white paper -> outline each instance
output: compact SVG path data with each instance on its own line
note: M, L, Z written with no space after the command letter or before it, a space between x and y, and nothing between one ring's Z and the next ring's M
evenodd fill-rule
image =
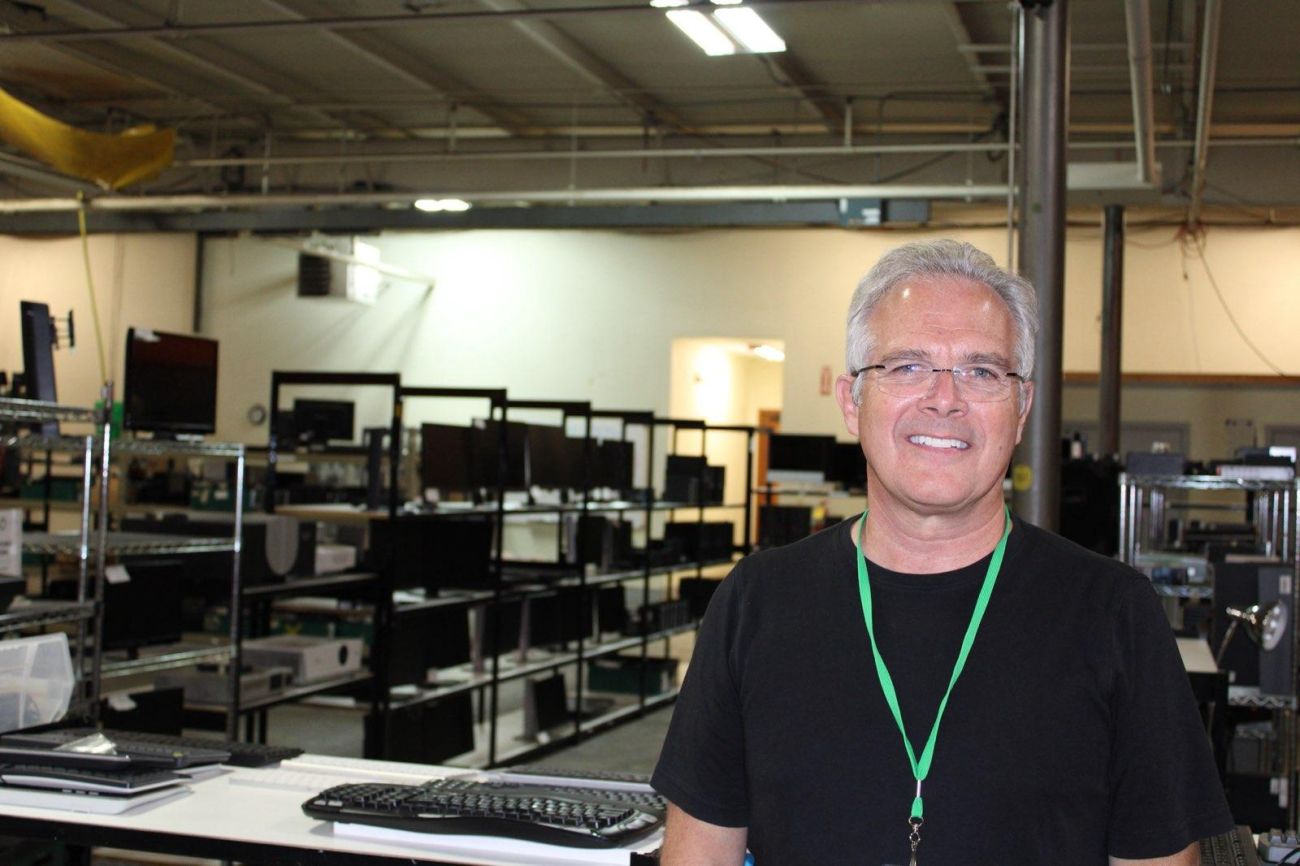
M106 566L105 571L105 581L110 584L124 584L130 582L130 577L128 569L123 564L114 564Z

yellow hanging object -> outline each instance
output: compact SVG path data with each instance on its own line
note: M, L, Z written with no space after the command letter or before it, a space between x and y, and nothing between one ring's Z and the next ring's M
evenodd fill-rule
M134 127L119 134L104 134L85 131L46 116L0 89L0 139L63 173L90 181L109 189L119 189L155 175L173 163L175 132L170 129L158 130L151 125Z

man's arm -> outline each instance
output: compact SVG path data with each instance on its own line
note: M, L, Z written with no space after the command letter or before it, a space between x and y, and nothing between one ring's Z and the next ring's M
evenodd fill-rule
M1166 857L1152 859L1134 860L1121 859L1113 857L1109 858L1110 866L1196 866L1200 863L1199 852L1199 843L1192 843L1189 847L1176 854Z
M714 825L697 819L670 803L668 809L666 833L660 857L661 866L739 866L743 863L746 848L747 828L741 827L737 828Z

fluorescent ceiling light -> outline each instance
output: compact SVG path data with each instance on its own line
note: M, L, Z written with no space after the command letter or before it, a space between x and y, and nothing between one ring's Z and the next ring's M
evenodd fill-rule
M470 209L470 203L460 199L418 199L413 203L416 209L426 212L463 212Z
M714 24L702 13L692 10L675 9L665 13L669 20L691 39L709 56L720 56L734 54L736 49L734 43Z
M761 359L773 362L781 362L785 360L785 353L780 349L768 344L760 344L751 346L752 353Z
M744 0L710 0L715 5L721 6L740 5Z
M745 7L722 8L714 12L713 16L731 36L741 44L747 51L755 53L768 53L785 52L786 43L759 15L755 10Z
M691 0L650 0L650 6L656 8L669 8L680 7L688 5Z

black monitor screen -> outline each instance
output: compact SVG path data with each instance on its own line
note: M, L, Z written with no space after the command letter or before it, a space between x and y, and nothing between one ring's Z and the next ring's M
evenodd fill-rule
M600 441L596 449L591 486L612 488L618 490L630 489L633 485L633 471L634 447L632 442L614 440Z
M516 422L506 422L506 474L503 482L499 484L500 436L500 423L495 421L476 422L471 435L473 459L471 478L475 487L480 488L502 487L511 490L520 490L528 488L525 473L525 458L527 446L527 425Z
M391 636L389 669L391 685L412 683L423 684L429 668L444 669L470 662L470 635L467 609L459 604L401 612L396 617Z
M315 443L323 444L331 441L354 442L355 404L351 401L336 401L297 399L293 405L293 425L298 441L306 444Z
M27 399L57 403L57 392L54 374L53 349L53 332L48 304L21 300L20 305L24 371ZM42 425L42 432L48 435L56 435L58 431L57 421Z
M587 468L584 458L584 439L569 437L563 427L529 425L527 429L529 480L530 484L548 488L567 488L574 489L583 487Z
M127 333L123 422L126 429L159 433L179 433L202 434L215 432L217 393L218 347L217 340L132 327Z
M370 521L371 565L378 570L391 570L394 589L422 588L431 595L441 588L493 588L492 563L494 533L492 519L481 515L449 518L425 515Z
M421 425L421 473L422 483L425 488L436 488L444 490L467 490L473 487L470 470L471 458L470 428L443 424L426 423Z
M857 442L849 443L835 442L832 461L832 471L827 476L827 480L837 482L847 489L855 491L866 487L866 464L861 445Z
M768 466L770 470L788 470L831 474L835 441L833 436L774 434L769 439L769 455Z

